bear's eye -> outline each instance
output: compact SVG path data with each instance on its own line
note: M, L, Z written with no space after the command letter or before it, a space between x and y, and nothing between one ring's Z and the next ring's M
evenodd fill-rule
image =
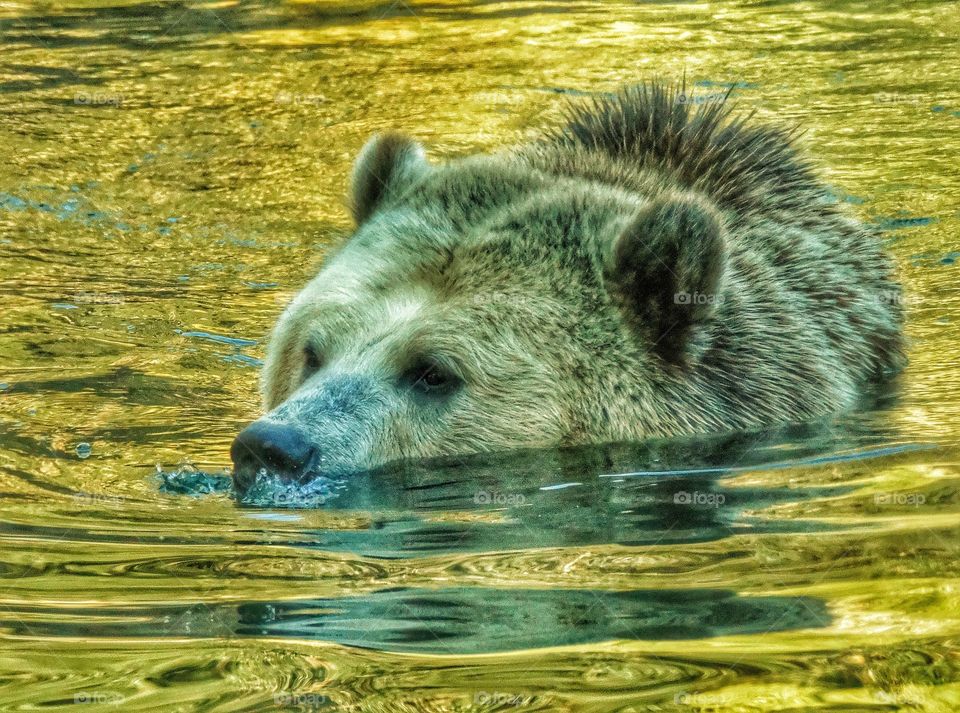
M309 376L319 370L323 365L323 358L316 346L309 343L304 349L304 372L305 376Z
M416 362L404 375L404 381L412 388L420 393L432 395L447 395L456 390L461 384L460 378L450 370L432 360L423 359Z

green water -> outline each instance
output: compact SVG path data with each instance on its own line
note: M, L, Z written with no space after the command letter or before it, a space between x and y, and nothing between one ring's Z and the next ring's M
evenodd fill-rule
M960 499L958 495L960 260L960 5L947 2L648 3L606 2L125 2L55 1L0 4L0 516L0 710L698 711L960 711ZM266 333L281 309L349 225L342 197L350 161L370 132L393 127L419 137L439 159L517 141L556 121L565 101L643 79L684 76L699 96L727 90L763 120L805 125L804 143L826 180L857 215L882 226L907 288L911 365L879 407L827 423L763 434L568 452L527 453L357 477L323 509L239 508L224 491L194 496L162 487L156 466L169 473L188 464L215 475L226 469L231 438L258 413L256 378Z

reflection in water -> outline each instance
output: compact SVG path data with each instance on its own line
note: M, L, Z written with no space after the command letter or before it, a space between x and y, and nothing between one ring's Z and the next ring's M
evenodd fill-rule
M810 628L829 625L830 617L823 602L811 597L740 597L730 590L689 589L617 592L577 589L509 590L478 588L389 589L358 596L216 606L177 606L113 609L14 608L3 612L0 620L6 632L20 636L76 637L165 637L258 636L314 639L385 651L443 654L473 654L621 640L676 640Z
M653 441L637 445L624 444L440 459L355 475L340 482L322 507L373 513L370 527L362 530L307 532L318 548L382 557L405 557L463 551L486 551L587 545L603 543L638 546L715 540L746 532L800 532L825 528L821 523L755 517L751 514L771 505L846 493L852 489L841 481L803 489L728 485L722 477L736 472L778 469L894 455L920 448L923 444L897 444L889 439L893 436L847 422L840 426L825 423L763 432ZM309 508L314 502L302 502L287 488L280 489L281 498L257 505Z
M444 590L390 590L359 597L264 605L254 604L241 606L239 634L317 638L358 646L397 651L461 654L579 644L619 639L696 639L733 633L754 633L823 626L830 622L824 603L808 597L738 598L733 592L720 590L678 590L611 592L584 590L499 590L461 588Z
M0 396L0 708L147 710L668 710L958 710L960 616L955 605L960 557L957 353L960 112L955 3L838 3L704 4L608 2L207 2L165 3L53 0L0 6L6 63L0 77ZM287 496L238 505L222 475L232 437L257 414L256 377L268 328L329 247L350 230L342 200L350 160L371 132L397 128L419 137L439 160L510 143L557 118L563 104L645 79L685 75L700 98L730 88L742 107L773 123L802 123L811 154L840 202L883 230L906 285L912 360L895 394L833 423L754 434L411 464L347 479L316 508Z
M304 487L269 481L251 498L247 492L241 503L244 507L292 509L313 508L371 513L370 526L359 530L304 531L304 545L377 557L411 557L452 552L505 550L597 544L648 545L717 540L740 533L816 531L827 527L816 521L761 519L750 514L771 506L851 492L854 488L841 481L805 489L728 485L723 478L739 473L867 461L934 447L892 441L893 434L851 421L791 427L769 431L551 450L537 450L446 458L402 464ZM197 495L230 490L230 477L186 469L161 473L164 492ZM282 512L251 516L255 518L283 517Z

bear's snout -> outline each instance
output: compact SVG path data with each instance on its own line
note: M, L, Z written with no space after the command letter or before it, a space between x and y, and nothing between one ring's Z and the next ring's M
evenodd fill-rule
M264 420L259 420L251 424L236 437L231 447L231 458L234 464L233 475L235 487L242 494L252 485L261 470L287 481L300 482L308 472L315 455L315 448L299 430L292 426Z

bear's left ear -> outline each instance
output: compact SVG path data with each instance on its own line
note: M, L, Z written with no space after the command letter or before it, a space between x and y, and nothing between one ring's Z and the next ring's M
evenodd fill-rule
M640 211L614 241L605 265L605 279L613 296L620 302L628 324L649 339L652 350L673 366L686 366L695 355L697 330L711 315L724 296L720 293L726 258L726 250L721 218L715 208L694 196L681 195L658 198Z
M422 145L406 136L394 133L386 133L373 136L362 149L355 162L352 170L350 198L351 210L355 221L358 226L367 220L390 193L412 182L427 172L430 168Z

